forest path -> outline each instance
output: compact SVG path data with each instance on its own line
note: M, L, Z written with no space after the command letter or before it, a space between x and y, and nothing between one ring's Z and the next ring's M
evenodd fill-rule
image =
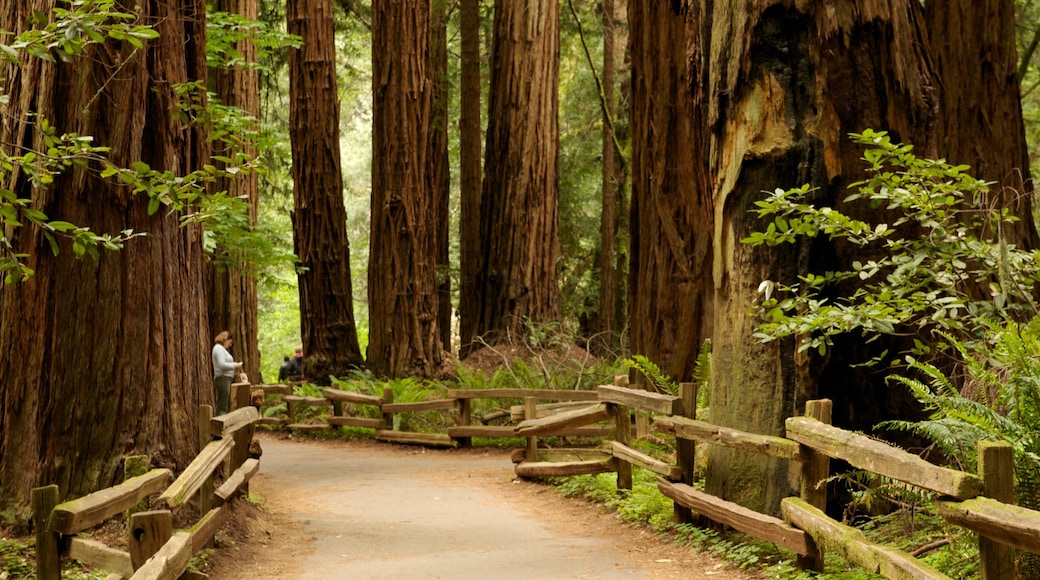
M212 580L254 577L280 580L357 578L361 579L434 578L457 579L605 579L752 578L714 558L657 539L651 533L624 525L616 517L587 502L562 497L550 487L515 479L509 450L491 449L435 450L362 441L328 440L295 440L284 434L261 433L261 470L251 481L250 490L262 499L262 508L246 538L217 550L208 571Z

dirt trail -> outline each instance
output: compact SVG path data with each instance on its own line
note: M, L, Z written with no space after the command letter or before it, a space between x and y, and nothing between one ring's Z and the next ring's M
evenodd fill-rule
M660 541L647 532L629 527L594 504L562 497L547 486L515 480L508 450L432 450L367 442L293 440L284 435L262 434L261 471L251 481L251 491L262 498L262 509L236 523L245 537L230 545L224 540L207 571L213 580L252 578L287 580L356 578L361 579L434 578L457 579L606 579L753 578L705 555Z

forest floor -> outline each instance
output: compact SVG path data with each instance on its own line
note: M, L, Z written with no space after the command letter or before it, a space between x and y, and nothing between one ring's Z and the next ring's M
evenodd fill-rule
M547 485L515 479L509 450L493 448L434 450L366 441L302 439L283 433L262 432L257 435L263 449L260 472L250 481L251 503L238 500L234 519L217 538L217 547L203 567L211 580L223 580L258 577L274 580L357 578L472 578L529 579L572 578L669 580L683 578L749 579L757 577L710 556L669 542L644 529L627 525L597 504L563 496Z

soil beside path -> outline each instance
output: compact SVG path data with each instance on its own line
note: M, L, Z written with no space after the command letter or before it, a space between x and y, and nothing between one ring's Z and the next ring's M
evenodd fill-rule
M726 579L754 577L708 556L660 540L650 533L626 525L600 507L580 500L564 498L548 486L515 479L508 449L434 450L361 441L298 441L285 434L259 434L263 452L260 471L252 480L249 489L263 501L261 510L240 501L239 516L231 525L237 541L222 540L206 571L212 580L262 578L275 580L436 578L453 579L633 579L664 580L708 577Z

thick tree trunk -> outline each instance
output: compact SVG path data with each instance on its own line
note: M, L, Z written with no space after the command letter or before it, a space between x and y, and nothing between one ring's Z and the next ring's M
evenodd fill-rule
M303 47L289 50L290 92L290 135L293 159L294 198L293 225L294 244L299 261L299 286L304 377L320 384L330 384L329 376L343 376L350 370L363 365L354 318L348 239L346 233L346 214L343 201L339 133L339 108L335 67L335 50L332 9L330 0L290 0L287 4L287 32L303 37Z
M1001 232L1009 242L1028 249L1038 248L1038 237L1032 213L1034 187L1031 178L1017 71L1018 59L1015 41L1016 9L1014 0L993 0L986 2L967 0L929 0L925 5L925 15L936 65L943 89L937 93L940 109L937 144L938 154L952 163L970 165L974 176L993 183L992 191L995 195L987 202L989 208L1007 208L1021 220L1006 227Z
M709 277L712 241L711 183L707 173L704 107L696 104L703 101L704 73L697 25L705 19L690 2L667 3L634 1L629 2L630 48L632 63L632 166L631 259L629 277L629 317L632 353L646 356L675 381L690 381L701 343L710 335L712 285Z
M475 334L493 342L502 339L502 333L520 333L526 321L536 324L557 320L559 316L559 290L557 286L559 171L558 147L559 9L557 0L533 0L529 2L497 1L495 5L493 58L483 191L481 201L481 231L482 252L476 287L477 324Z
M86 226L99 233L116 233L129 227L152 236L130 241L122 252L103 252L98 260L76 258L70 245L62 241L56 257L35 227L27 226L8 233L15 252L24 252L36 274L26 282L5 286L0 321L0 509L3 519L25 520L32 486L58 484L61 498L73 498L118 482L125 454L148 454L152 464L184 468L197 451L197 412L200 404L214 402L205 301L201 228L179 226L177 214L147 212L148 198L132 195L123 183L97 179L99 167L75 168L57 178L49 189L35 189L21 176L6 184L52 218ZM91 46L81 58L51 64L32 58L3 70L4 92L12 98L3 115L0 143L46 151L37 121L45 117L59 131L94 136L94 144L111 147L110 162L125 168L137 160L181 176L200 167L209 158L205 140L196 127L184 127L174 113L178 98L172 84L205 79L205 2L183 0L137 4L135 13L142 22L153 23L161 36L140 50L113 42ZM50 15L55 2L0 1L0 29L19 31L28 22L32 9Z
M373 138L372 218L369 276L370 339L367 358L371 369L378 374L391 377L431 375L441 362L441 346L437 329L437 291L435 237L440 230L436 220L432 177L436 171L429 147L433 89L430 70L430 4L421 0L376 0L373 4Z
M480 229L480 204L482 183L481 170L481 88L480 55L480 0L460 0L461 70L460 115L460 250L459 326L460 338L460 359L468 353L470 344L477 332L479 310L476 306L479 297L476 288L481 252Z
M450 82L448 78L448 0L433 0L431 7L431 64L430 69L433 94L431 123L429 128L431 161L431 195L435 218L432 224L437 228L434 236L438 303L437 310L437 330L441 351L451 352L452 318L451 285L449 249L451 180L448 136L450 120L448 114L450 91Z
M222 249L218 248L215 263L209 266L206 273L209 322L214 335L225 329L234 334L234 358L244 363L243 369L253 383L262 383L258 337L256 273L235 265L228 267L221 265ZM215 88L215 93L223 104L236 107L254 118L259 118L259 71L254 68L237 65L232 68L211 69L211 82ZM221 178L212 186L215 191L227 191L230 197L243 197L249 202L249 224L256 226L259 200L257 172L250 172L230 178ZM236 14L251 20L258 19L258 2L254 0L220 0L213 5L215 10ZM256 63L257 53L254 41L246 39L239 42L236 48L245 62ZM257 152L254 142L245 142L242 152L254 157ZM247 257L230 256L232 264ZM229 152L216 152L225 155Z
M761 280L796 282L796 275L861 258L857 248L821 242L770 248L752 248L739 241L764 225L749 212L762 191L810 184L818 188L814 201L862 218L871 210L863 204L843 206L848 184L863 177L862 151L851 143L846 134L870 128L889 131L895 140L913 143L921 156L934 155L935 92L925 36L920 34L921 10L918 2L902 0L798 4L805 12L787 2L778 1L715 3L711 31L709 118L716 222L714 247L715 319L711 418L714 423L764 434L783 434L785 417L801 412L805 399L821 396L835 399L834 423L869 429L881 418L902 414L884 406L896 403L880 378L868 372L850 372L850 364L864 362L878 352L851 338L835 346L825 361L796 354L793 340L761 344L751 336L759 320L750 314ZM780 499L791 492L786 464L712 447L706 489L760 511L777 512Z
M597 337L592 343L595 351L605 354L615 351L619 343L620 334L617 327L617 293L616 245L618 226L618 207L616 157L614 122L616 108L614 86L616 74L615 17L614 0L604 0L602 7L603 37L603 60L602 81L603 103L601 224L600 229L598 312Z

